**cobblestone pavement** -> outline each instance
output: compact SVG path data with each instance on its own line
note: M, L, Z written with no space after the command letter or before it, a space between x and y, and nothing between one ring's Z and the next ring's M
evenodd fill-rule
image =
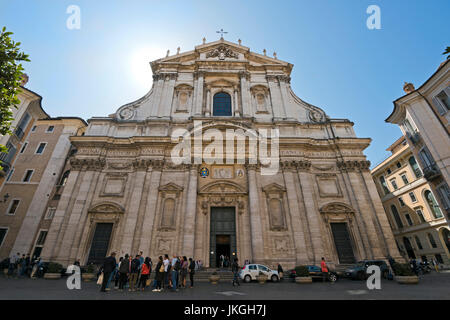
M99 292L99 286L94 282L82 282L80 290L68 290L66 284L66 279L57 280L7 279L1 275L0 280L0 300L28 299L75 300L102 300L106 299L119 300L167 300L174 299L197 300L250 300L254 299L263 300L307 300L311 299L326 300L389 300L394 299L407 300L416 299L435 300L450 299L450 272L433 273L420 277L419 285L399 285L395 281L381 280L381 290L368 290L365 281L354 281L346 279L341 279L334 284L317 282L302 285L290 282L272 283L261 284L257 283L243 284L239 287L233 287L230 282L215 285L205 282L196 283L195 287L191 289L181 289L177 292L164 292L159 293L148 290L144 292L120 292L114 289L106 293Z

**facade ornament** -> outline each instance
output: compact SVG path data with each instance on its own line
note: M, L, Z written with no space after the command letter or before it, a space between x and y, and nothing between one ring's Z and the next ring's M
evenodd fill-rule
M135 109L131 107L127 107L121 110L120 110L119 114L119 118L122 120L129 120L133 118L135 114Z
M353 171L369 171L370 165L370 161L365 160L359 161L353 160L349 160L347 161L338 161L337 164L338 169L342 171L352 172Z
M318 111L314 110L310 110L309 113L309 117L311 121L316 123L323 122L324 120L324 116Z
M263 53L265 57L267 52L266 50L267 49L263 49Z
M277 54L275 51L273 54L274 59L277 59Z
M241 39L238 39L238 43L240 47L241 45L241 41L242 43Z
M206 54L206 58L214 57L218 57L220 61L221 60L225 60L225 58L233 58L238 59L238 54L234 52L226 46L224 45L220 45L219 47L211 51Z
M180 47L177 47L177 55L181 54L180 53Z
M203 37L202 42L202 44L205 44L206 43L206 39L207 38Z
M166 58L167 57L169 57L170 51L171 50L167 50Z

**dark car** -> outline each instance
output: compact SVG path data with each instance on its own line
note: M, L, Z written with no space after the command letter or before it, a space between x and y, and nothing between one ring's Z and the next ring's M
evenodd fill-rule
M367 268L372 265L375 265L380 267L381 274L383 278L387 278L389 273L389 268L385 261L383 260L362 260L347 269L346 269L344 273L345 277L353 279L363 280L367 279L369 275L367 273Z
M323 280L323 274L320 267L319 266L311 265L307 265L306 267L308 268L309 274L313 279L318 279ZM332 282L336 282L338 279L338 275L337 273L333 271L329 271L326 280ZM287 276L290 280L295 281L296 273L295 269L292 269L287 271Z

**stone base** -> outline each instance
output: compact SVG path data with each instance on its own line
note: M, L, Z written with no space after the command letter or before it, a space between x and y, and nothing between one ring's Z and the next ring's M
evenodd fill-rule
M59 279L61 278L61 274L59 273L45 273L44 275L44 279L54 280Z
M85 281L91 281L95 278L96 274L92 273L86 273L82 274L82 280Z
M395 280L400 284L418 284L419 280L420 279L416 276L395 276Z

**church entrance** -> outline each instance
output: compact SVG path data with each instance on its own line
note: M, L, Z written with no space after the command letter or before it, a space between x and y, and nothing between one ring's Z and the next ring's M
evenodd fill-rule
M226 256L230 262L237 255L236 250L236 234L235 211L235 207L211 207L210 230L210 267L220 267L221 257L226 258ZM228 261L228 266L231 264Z
M330 223L331 228L336 248L338 254L339 262L342 264L351 264L355 263L355 258L350 237L347 226L347 223Z
M87 264L91 263L96 264L102 264L108 252L107 252L113 227L113 223L97 223L92 241L91 247Z

